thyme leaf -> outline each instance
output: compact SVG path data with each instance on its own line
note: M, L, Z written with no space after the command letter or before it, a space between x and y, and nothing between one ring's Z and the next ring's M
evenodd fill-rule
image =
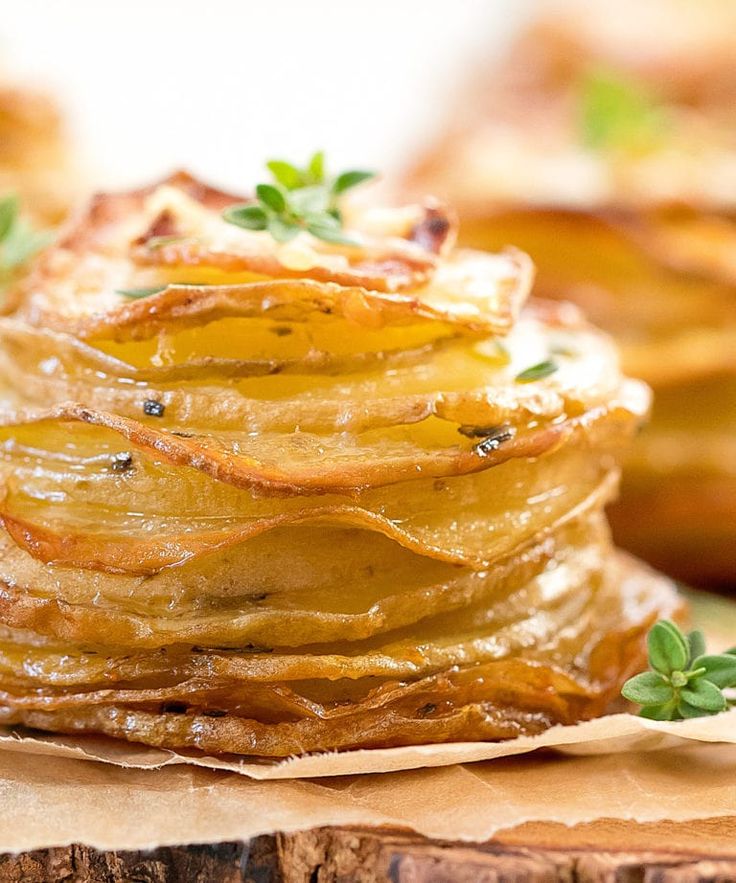
M357 245L356 241L345 232L338 202L345 192L373 178L374 172L362 170L348 170L331 179L326 176L323 151L313 154L306 166L301 168L284 160L277 159L268 161L266 165L274 181L257 184L255 201L231 206L224 210L222 216L225 221L248 230L268 231L277 242L287 242L304 230L326 242L343 245Z

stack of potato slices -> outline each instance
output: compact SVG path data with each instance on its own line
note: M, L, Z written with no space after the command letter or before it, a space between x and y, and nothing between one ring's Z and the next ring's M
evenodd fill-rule
M124 195L101 195L40 258L14 293L14 312L0 321L0 523L0 721L64 733L92 732L159 746L274 757L319 750L508 738L602 714L616 701L623 680L644 666L643 635L656 619L676 613L678 602L669 582L613 549L602 509L616 491L618 460L648 410L648 389L622 377L613 345L570 306L539 301L524 307L532 276L528 258L512 249L499 254L454 249L454 220L439 204L345 213L349 243L325 242L304 231L287 242L227 223L222 212L239 200L180 174L157 186Z

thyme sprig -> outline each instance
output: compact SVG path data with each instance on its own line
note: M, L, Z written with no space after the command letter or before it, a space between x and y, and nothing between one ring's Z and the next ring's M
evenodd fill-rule
M707 655L704 636L698 630L685 634L672 622L664 620L655 624L648 634L649 671L634 676L623 685L622 694L625 698L641 706L641 716L656 720L677 720L716 714L726 709L731 702L723 693L724 689L736 687L736 648L721 654Z
M205 287L210 287L210 283L179 281L173 282L161 284L155 286L135 288L116 289L116 294L120 295L128 299L133 300L146 298L161 293L171 286L179 287L194 287L198 288Z
M648 149L657 143L666 132L671 120L667 108L660 104L639 84L613 71L604 69L595 69L588 72L581 82L579 120L581 140L585 146L595 150L637 150Z
M304 230L320 239L334 244L355 245L356 241L345 233L338 200L347 191L373 178L375 173L363 170L348 170L331 179L326 175L324 153L316 152L302 169L284 160L271 160L266 164L273 177L272 182L257 184L255 201L227 207L222 215L225 221L249 230L262 231L266 230L279 242L287 242Z
M19 269L26 263L40 250L48 244L50 237L48 233L36 231L20 217L20 208L17 196L9 195L0 200L0 289L10 282Z
M557 362L551 359L547 359L525 369L516 375L515 380L518 383L529 383L546 378L557 372L559 369Z

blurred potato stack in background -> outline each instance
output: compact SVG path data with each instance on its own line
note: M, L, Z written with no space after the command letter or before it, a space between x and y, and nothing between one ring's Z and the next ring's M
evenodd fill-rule
M44 94L0 77L0 195L14 194L22 204L24 212L37 228L53 226L61 220L66 212L73 194L70 147L61 114L54 101Z
M54 101L44 93L0 77L0 302L4 311L9 307L5 302L10 286L21 276L28 261L51 240L50 230L61 222L69 208L79 180L62 116Z
M500 62L475 75L443 137L414 168L408 179L409 189L449 197L461 212L463 243L493 250L511 242L531 254L537 268L537 294L579 303L591 320L613 332L622 346L625 371L646 380L656 391L653 416L628 459L622 496L611 512L617 541L665 570L696 583L736 584L736 63L736 5L722 0L625 0L616 4L567 0L543 5Z

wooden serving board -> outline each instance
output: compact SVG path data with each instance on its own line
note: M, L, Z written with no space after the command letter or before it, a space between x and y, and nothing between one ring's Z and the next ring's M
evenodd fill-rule
M681 823L639 824L609 819L570 828L556 824L534 822L503 833L484 844L462 844L428 840L406 832L380 829L324 828L289 834L264 835L249 842L160 848L151 852L100 852L79 846L0 856L0 883L41 883L63 881L78 883L190 883L250 881L258 883L369 883L377 881L396 883L550 883L558 880L579 883L696 883L700 881L736 881L736 817Z

